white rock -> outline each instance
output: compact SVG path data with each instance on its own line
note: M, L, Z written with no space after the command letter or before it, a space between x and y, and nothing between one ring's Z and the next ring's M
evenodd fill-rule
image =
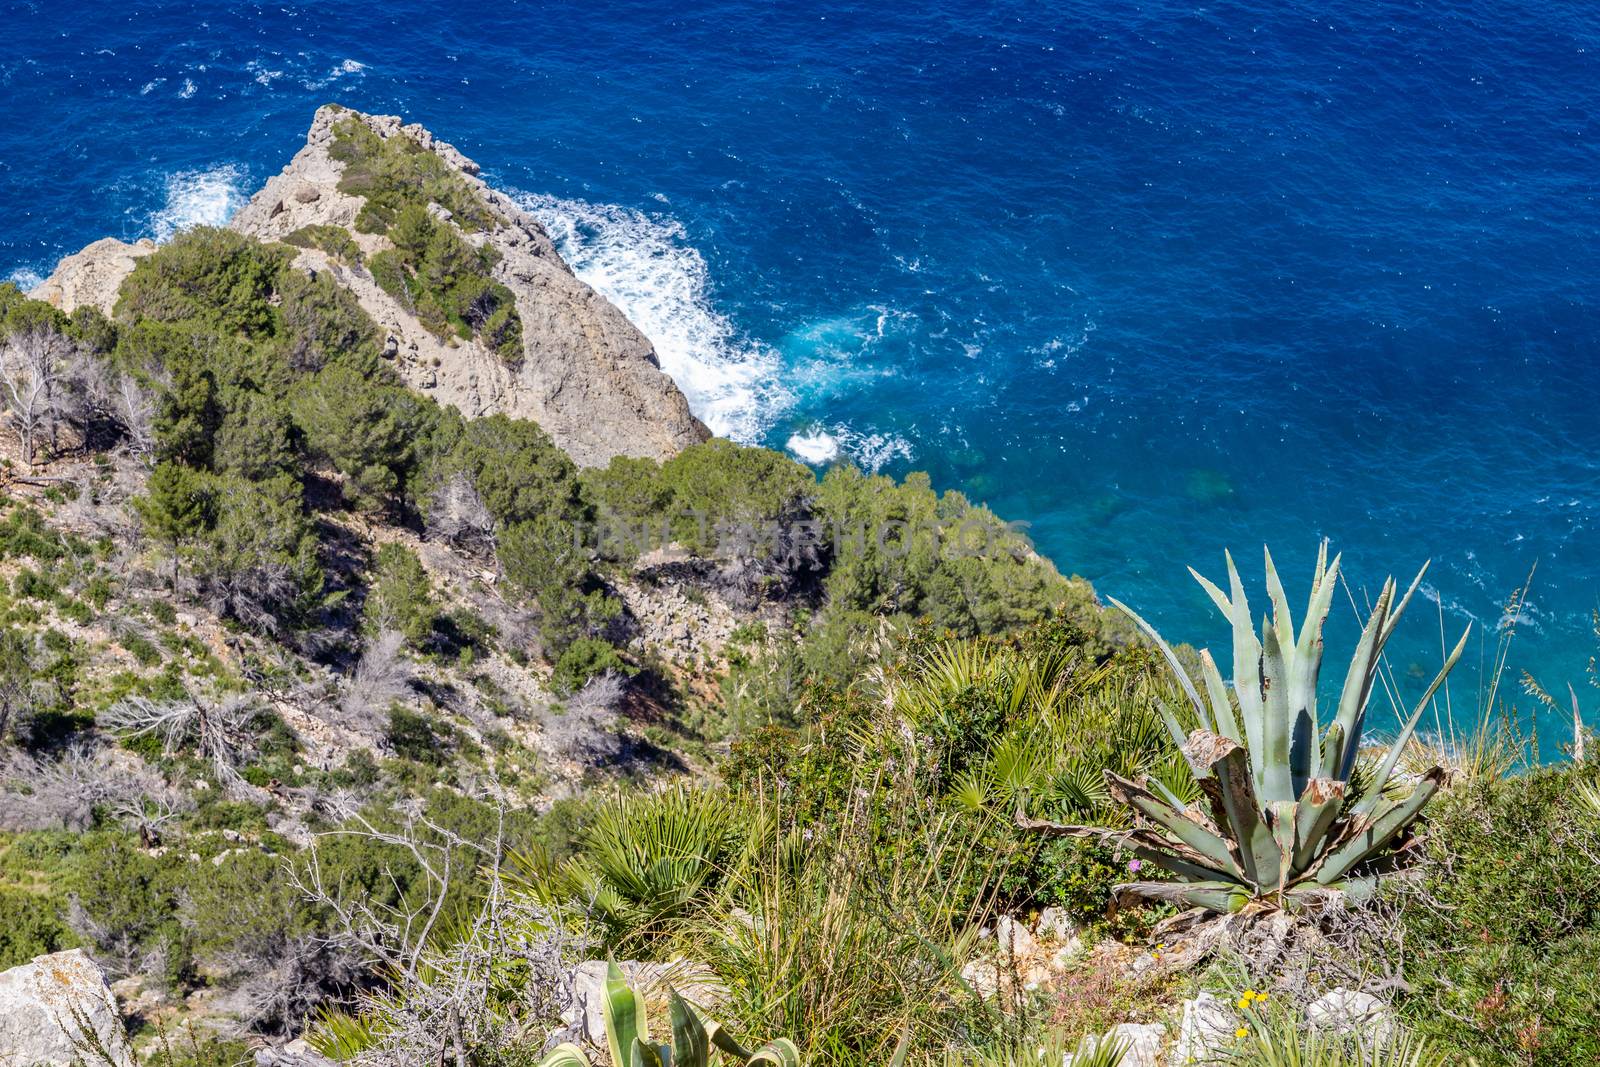
M1233 1043L1238 1026L1237 1016L1226 1002L1208 992L1201 992L1198 996L1185 1002L1177 1041L1171 1062L1178 1065L1213 1063L1220 1053Z
M1077 924L1072 921L1065 909L1053 906L1043 909L1035 928L1036 937L1043 941L1062 942L1074 941L1079 938L1081 931Z
M1002 961L1024 960L1039 954L1039 945L1025 924L1010 916L1003 916L997 921L995 934Z
M980 961L971 961L964 966L961 973L962 978L982 997L987 999L995 994L999 987L999 970L991 963Z
M322 1055L311 1048L304 1038L297 1038L278 1048L265 1048L255 1051L254 1058L257 1067L336 1067L336 1061Z
M1341 1034L1361 1034L1370 1040L1386 1041L1394 1031L1394 1018L1388 1005L1381 999L1369 993L1336 988L1310 1004L1305 1012L1307 1025L1312 1029L1329 1030Z
M96 1046L106 1055L92 1054L97 1064L108 1057L113 1067L133 1067L133 1053L102 970L80 949L39 957L30 962L0 973L0 1064L17 1064L32 1067L65 1067L91 1058L87 1051Z

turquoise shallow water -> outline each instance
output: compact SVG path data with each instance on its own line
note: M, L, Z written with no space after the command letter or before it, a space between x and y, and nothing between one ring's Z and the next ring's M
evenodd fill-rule
M1489 634L1456 689L1468 698L1506 597L1539 564L1510 662L1600 708L1584 677L1596 600L1600 388L1596 180L1600 175L1600 24L1589 6L1549 1L1501 5L1493 16L1393 3L1222 6L977 3L882 5L711 3L429 5L288 2L239 8L174 2L59 6L2 0L8 42L0 55L0 272L25 280L95 236L164 236L185 223L219 221L295 150L315 105L330 100L420 120L479 160L496 183L524 193L582 273L640 322L702 415L720 431L824 463L841 455L894 473L917 467L1031 525L1042 550L1145 612L1173 637L1219 644L1226 638L1184 565L1218 573L1225 544L1255 567L1261 542L1271 542L1297 598L1319 537L1331 537L1361 585L1434 558L1426 595L1393 660L1401 685L1419 688L1446 629L1474 620ZM1352 611L1342 607L1331 641L1339 651L1353 638Z

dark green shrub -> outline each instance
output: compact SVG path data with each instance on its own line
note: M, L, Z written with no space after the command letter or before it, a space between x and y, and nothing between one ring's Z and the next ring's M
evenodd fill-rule
M116 308L117 316L126 320L147 319L168 323L186 321L204 324L231 335L264 336L271 334L275 324L270 301L287 256L282 251L230 230L200 226L183 231L152 255L141 257L122 286Z
M551 684L556 692L564 695L573 693L582 688L590 679L610 671L628 675L635 674L636 670L624 660L613 645L597 638L581 637L576 639L561 653L556 662Z
M328 152L331 157L346 164L340 183L340 191L365 198L366 204L356 225L367 232L384 233L396 222L405 208L437 203L449 211L457 224L472 231L492 228L498 221L476 190L437 155L406 134L383 138L353 115L334 124L335 139Z
M166 979L178 983L188 972L190 960L189 939L178 917L178 876L183 868L171 858L150 856L121 833L94 833L85 836L66 885L94 927L97 952L120 955L128 965L151 951L160 951L167 962Z
M140 665L147 668L159 665L163 660L161 653L154 644L146 638L137 634L126 634L118 638L118 643L133 656Z
M521 325L510 290L490 277L497 256L491 246L474 247L461 233L491 229L499 221L475 189L436 155L405 134L383 138L353 116L335 124L336 139L329 153L347 164L339 186L342 191L366 198L355 225L365 232L387 234L396 246L373 257L371 267L375 281L436 334L479 338L505 361L514 364L522 359ZM433 217L428 205L437 203L451 213L448 220Z
M370 632L393 630L403 634L413 646L420 646L430 635L438 612L432 594L431 581L416 554L405 545L388 543L379 547L375 557L364 609L365 624Z
M434 766L441 766L450 761L455 745L455 733L445 724L434 724L427 716L396 705L390 711L385 740L398 757L418 763Z
M0 969L10 968L27 962L35 957L75 947L80 941L61 918L61 901L57 898L19 889L0 887Z
M313 248L321 250L335 260L348 265L359 265L363 259L359 246L344 227L332 225L310 225L299 229L283 238L285 243L298 248Z
M9 508L0 524L0 559L29 558L42 563L54 562L68 554L69 546L63 535L50 528L37 510L24 505L16 505Z

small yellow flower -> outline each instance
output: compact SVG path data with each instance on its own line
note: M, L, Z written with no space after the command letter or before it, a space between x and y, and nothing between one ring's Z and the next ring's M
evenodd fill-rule
M1251 1004L1251 997L1247 994L1240 997L1237 1003L1238 1008L1241 1010L1245 1010L1249 1008Z
M1254 999L1257 1004L1265 1001L1268 999L1268 994L1263 992L1255 994Z
M1236 1030L1236 1039L1243 1039L1248 1036L1249 1031L1245 1027L1241 1027Z

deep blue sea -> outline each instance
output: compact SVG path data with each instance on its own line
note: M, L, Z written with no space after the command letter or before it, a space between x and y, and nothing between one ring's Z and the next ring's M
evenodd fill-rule
M1426 596L1392 648L1402 689L1439 662L1440 629L1480 626L1453 693L1461 712L1494 653L1502 604L1538 563L1508 662L1563 693L1569 681L1599 724L1600 694L1585 679L1600 580L1600 12L1581 0L1534 0L1482 6L1330 0L1313 4L917 3L453 3L284 0L262 5L0 1L0 275L26 281L97 236L164 238L187 223L219 223L298 148L315 106L330 101L419 120L478 160L493 183L524 194L584 277L628 311L714 430L823 464L840 455L893 474L919 468L1031 527L1045 553L1143 611L1173 637L1226 648L1226 636L1184 565L1218 575L1228 545L1258 580L1260 544L1271 543L1297 602L1319 538L1342 550L1356 596L1432 557ZM1352 609L1341 601L1329 647L1342 661L1353 639Z

